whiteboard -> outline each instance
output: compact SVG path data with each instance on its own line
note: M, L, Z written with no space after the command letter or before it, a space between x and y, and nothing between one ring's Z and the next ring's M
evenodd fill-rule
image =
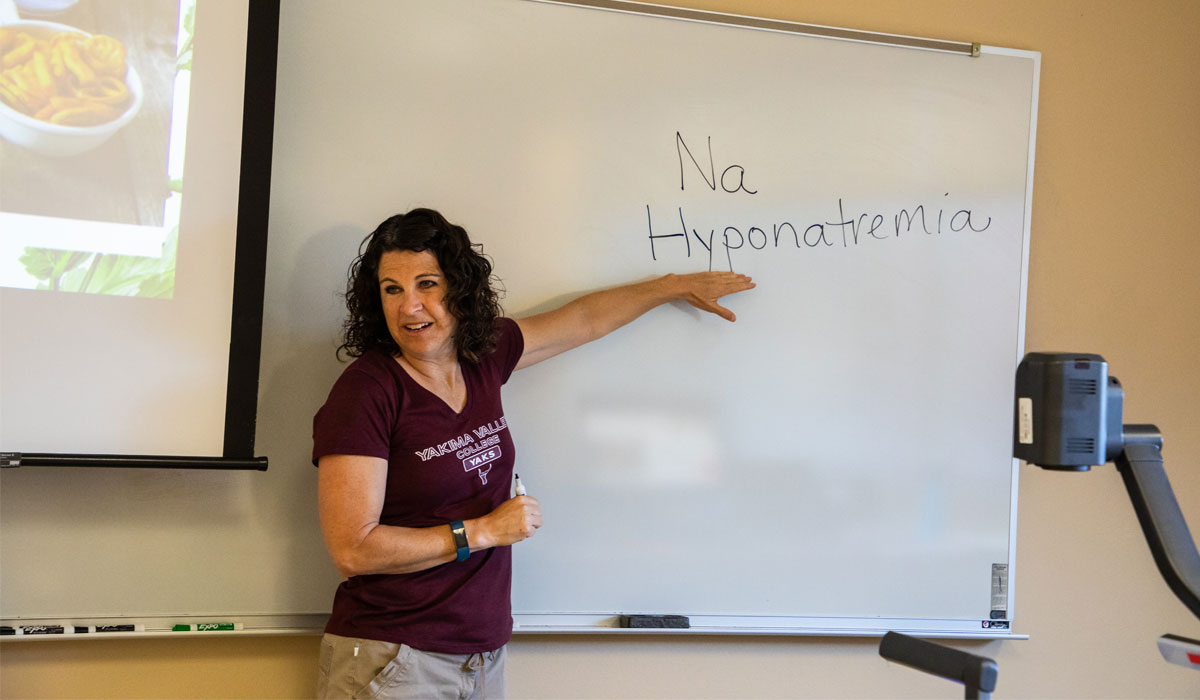
M937 634L1003 636L1010 631L985 627L996 609L1012 620L1016 502L1016 464L1011 458L1012 383L1022 344L1039 54L987 48L977 57L524 0L419 0L346 3L300 0L282 4L258 442L273 466L264 474L157 473L49 475L5 476L5 509L41 493L5 542L5 560L52 551L76 578L5 577L3 618L82 616L155 619L222 614L264 629L319 626L339 580L321 544L311 463L311 418L344 366L335 361L346 268L363 237L389 214L430 205L464 226L495 262L509 316L540 312L584 292L663 274L730 268L753 276L759 287L726 302L739 316L735 325L673 303L593 344L515 374L503 394L522 480L543 505L547 526L514 549L513 605L517 631L611 632L621 614L688 614L693 632L863 634L894 628Z
M759 288L727 302L740 318L734 326L680 306L665 306L610 337L514 375L503 398L517 445L517 470L543 505L547 527L514 549L513 603L519 629L606 627L621 613L686 614L698 628L859 629L882 618L939 630L978 631L996 608L1012 615L1007 587L993 609L996 565L1012 567L1016 484L1011 449L1012 377L1022 350L1023 300L1037 54L990 51L974 57L527 1L440 2L290 3L284 7L277 135L272 247L343 229L349 246L387 215L416 206L434 206L465 227L493 258L513 316L544 310L579 293L667 273L729 268L753 276Z

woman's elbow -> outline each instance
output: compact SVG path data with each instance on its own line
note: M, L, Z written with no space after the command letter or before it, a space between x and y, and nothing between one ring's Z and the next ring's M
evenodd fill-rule
M327 550L334 566L342 577L347 579L357 575L352 557L347 553L331 546L327 546Z
M327 548L335 567L344 578L350 578L356 576L373 573L369 564L360 547L347 544L343 545L329 544Z
M343 578L348 579L362 574L349 558L343 557L334 557L333 564Z

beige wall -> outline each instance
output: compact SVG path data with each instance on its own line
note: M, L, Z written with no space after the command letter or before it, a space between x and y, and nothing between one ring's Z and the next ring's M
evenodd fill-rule
M1196 366L1200 329L1200 0L658 0L666 4L1040 51L1043 55L1030 266L1027 349L1100 352L1126 388L1126 422L1156 422L1166 437L1167 470L1194 532L1200 531L1200 371ZM997 697L1200 697L1200 673L1162 662L1154 640L1167 631L1200 639L1200 623L1166 588L1152 562L1118 476L1110 466L1085 475L1047 473L1027 467L1021 475L1015 597L1016 631L1029 634L1030 640L956 645L997 659L1000 671ZM884 661L877 656L877 640L730 637L630 639L522 636L511 645L510 685L512 697L602 698L961 697L961 688ZM307 697L313 691L316 637L4 643L0 648L0 694L7 698L180 698Z

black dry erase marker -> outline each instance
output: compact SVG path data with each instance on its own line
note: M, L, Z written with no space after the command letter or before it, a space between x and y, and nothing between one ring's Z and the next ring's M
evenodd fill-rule
M33 626L23 626L19 628L21 635L61 634L68 633L66 628L61 625L37 625Z

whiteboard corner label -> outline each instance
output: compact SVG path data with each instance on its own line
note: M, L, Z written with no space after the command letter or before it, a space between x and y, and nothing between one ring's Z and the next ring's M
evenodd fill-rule
M1009 567L1007 563L993 563L991 573L991 619L996 620L1007 619L1009 584Z

